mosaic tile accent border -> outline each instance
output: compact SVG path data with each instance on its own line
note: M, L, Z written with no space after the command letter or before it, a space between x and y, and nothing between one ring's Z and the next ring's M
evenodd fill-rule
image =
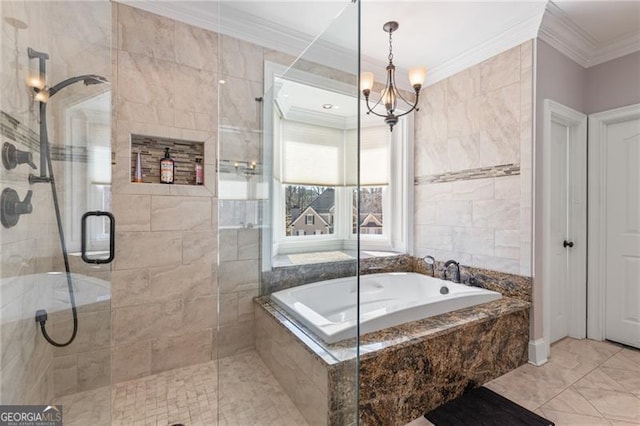
M27 148L35 153L39 153L39 138L38 133L23 125L4 111L0 111L0 135L11 140L3 140L2 142L9 142L13 141L22 144L24 148Z
M175 162L175 173L174 178L175 184L188 185L195 185L195 163L196 158L202 159L204 164L204 143L196 141L182 140L142 135L131 134L131 176L133 177L135 173L136 159L138 150L141 154L143 183L160 183L160 161L164 156L165 148L169 148L171 156Z
M40 154L40 149L39 134L28 127L23 125L4 111L0 111L0 135L8 139L1 142L14 142L22 145L21 149L27 149L35 154ZM87 163L88 159L88 151L86 147L69 145L59 146L61 145L51 144L51 157L52 161L70 161L74 162Z
M463 170L438 174L419 176L415 177L414 181L414 185L438 183L479 179L520 175L520 164L507 164L496 166Z

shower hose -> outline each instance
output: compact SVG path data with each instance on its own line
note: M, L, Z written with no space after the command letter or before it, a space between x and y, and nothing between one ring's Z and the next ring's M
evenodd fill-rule
M43 336L50 344L56 347L66 347L72 343L76 337L78 329L78 321L77 310L68 254L65 240L63 227L53 170L48 139L43 145L46 147L46 152L40 154L46 156L47 164L49 171L49 180L52 192L52 196L63 257L65 268L66 278L73 319L73 330L71 336L66 342L60 343L56 341L47 333L46 328L47 314L46 310L38 310L36 313L36 321L40 324L40 328ZM46 119L46 111L42 111L41 115L41 119ZM44 129L44 138L47 138L46 127Z

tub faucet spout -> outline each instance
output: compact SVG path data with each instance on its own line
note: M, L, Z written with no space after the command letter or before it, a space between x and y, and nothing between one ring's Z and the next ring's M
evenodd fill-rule
M444 265L444 278L446 281L447 277L447 271L449 270L450 266L454 265L455 267L455 273L453 278L452 281L456 283L460 283L460 266L458 262L454 260L448 260Z
M430 267L432 276L435 277L435 259L433 256L427 255L422 260Z

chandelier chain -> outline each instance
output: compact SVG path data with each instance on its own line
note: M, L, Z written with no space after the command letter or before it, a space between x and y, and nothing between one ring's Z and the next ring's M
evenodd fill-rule
M389 63L392 63L393 58L392 43L392 31L390 31L389 34L389 56L388 54Z

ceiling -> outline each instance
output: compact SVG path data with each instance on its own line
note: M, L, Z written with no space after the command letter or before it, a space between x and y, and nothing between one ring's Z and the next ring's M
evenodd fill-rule
M379 79L383 78L388 48L388 36L381 28L387 20L397 20L401 26L394 36L394 62L401 70L418 65L428 67L427 85L435 82L530 39L537 37L541 22L548 23L547 35L562 39L578 34L581 41L568 43L569 50L577 50L583 66L592 66L596 56L603 57L603 51L612 51L611 43L640 34L640 1L627 2L607 1L558 1L554 4L545 0L457 1L361 0L361 36L362 69L373 71ZM142 1L122 0L134 6L296 55L304 54L304 58L355 73L357 64L353 54L357 47L357 6L349 0L299 1L240 0L214 1ZM409 89L405 76L398 75L399 84ZM626 41L626 53L635 45ZM309 49L309 42L316 39Z
M284 118L293 120L343 129L354 128L357 123L358 111L356 97L330 90L326 90L309 84L305 84L285 79L279 79L274 94L278 107ZM359 123L365 126L378 125L384 123L381 119L373 115L361 114ZM366 111L366 104L361 100L361 110Z

